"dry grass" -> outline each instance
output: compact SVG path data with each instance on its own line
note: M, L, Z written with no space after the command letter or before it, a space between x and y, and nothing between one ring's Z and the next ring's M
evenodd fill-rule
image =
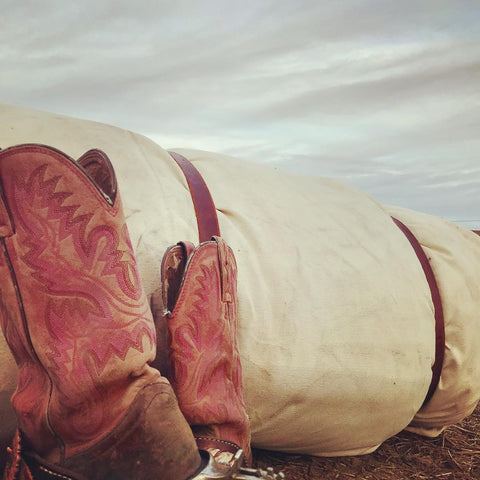
M353 478L363 480L436 480L469 480L480 479L480 406L474 413L460 424L450 427L437 438L428 439L406 432L402 432L388 440L375 452L367 456L326 458L293 455L259 450L254 451L255 463L261 467L273 466L278 470L283 470L288 480L316 479L321 480L348 480Z

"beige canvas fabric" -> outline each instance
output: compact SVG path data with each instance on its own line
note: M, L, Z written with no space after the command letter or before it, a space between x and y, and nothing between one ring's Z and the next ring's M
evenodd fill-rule
M217 207L221 232L235 253L239 271L239 342L244 375L245 398L252 425L252 443L258 447L319 455L345 455L371 452L386 439L409 425L421 406L429 385L434 357L434 318L430 291L421 267L409 243L392 221L388 212L368 195L349 186L323 178L295 176L266 167L207 152L176 150L191 160L204 176ZM197 241L196 219L186 182L180 170L165 150L144 137L115 127L14 107L0 106L0 148L31 141L56 147L75 158L94 147L105 150L114 164L144 287L149 294L158 288L158 270L165 248L180 240ZM14 371L12 361L2 358L6 368L0 378L4 391L12 388ZM471 388L470 406L476 401L480 387L478 380ZM470 269L480 258L475 249L470 259ZM0 355L9 357L2 339L0 343ZM471 310L479 307L471 298ZM456 380L452 379L450 389L453 393ZM462 276L463 263L456 274ZM442 422L449 417L442 412Z
M480 394L480 351L478 344L480 337L480 296L479 292L480 278L480 243L478 235L439 218L398 207L387 207L388 211L406 225L414 234L428 256L438 284L444 313L446 345L442 373L438 387L430 402L417 413L408 429L427 436L436 436L447 426L460 421L474 410L478 402Z

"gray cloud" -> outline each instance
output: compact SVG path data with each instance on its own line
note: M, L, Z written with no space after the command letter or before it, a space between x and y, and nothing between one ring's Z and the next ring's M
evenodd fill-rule
M480 107L480 9L476 1L439 0L415 1L372 0L326 1L248 1L240 3L213 1L121 1L61 3L56 1L38 2L5 1L0 22L0 102L17 104L105 122L144 133L165 146L181 146L217 150L303 174L331 176L361 187L386 203L395 203L458 220L479 219L480 175L478 170Z

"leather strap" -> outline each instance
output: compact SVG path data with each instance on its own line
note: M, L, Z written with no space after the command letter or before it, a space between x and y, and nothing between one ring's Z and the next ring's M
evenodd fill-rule
M220 231L215 206L209 190L204 180L199 172L190 161L181 155L170 150L169 153L181 169L185 176L189 187L196 215L199 234L199 239L200 243L211 240L213 236L220 236Z
M413 248L420 262L428 282L434 307L435 323L435 360L432 369L432 379L429 387L428 392L423 404L424 405L431 399L438 385L442 370L445 351L445 326L443 310L441 298L437 282L429 261L428 257L413 233L409 230L407 226L393 216L392 219L409 241Z
M200 450L215 450L232 453L234 455L241 451L239 446L232 442L223 440L213 437L208 437L200 436L195 438L197 445Z

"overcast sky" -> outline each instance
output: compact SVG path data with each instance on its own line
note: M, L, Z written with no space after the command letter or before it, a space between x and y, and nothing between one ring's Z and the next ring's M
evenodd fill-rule
M226 153L303 174L335 177L364 189L384 203L396 204L444 217L469 228L480 228L480 0L411 0L203 1L52 1L0 0L0 102L19 105L109 123L147 135L164 147L190 147Z

